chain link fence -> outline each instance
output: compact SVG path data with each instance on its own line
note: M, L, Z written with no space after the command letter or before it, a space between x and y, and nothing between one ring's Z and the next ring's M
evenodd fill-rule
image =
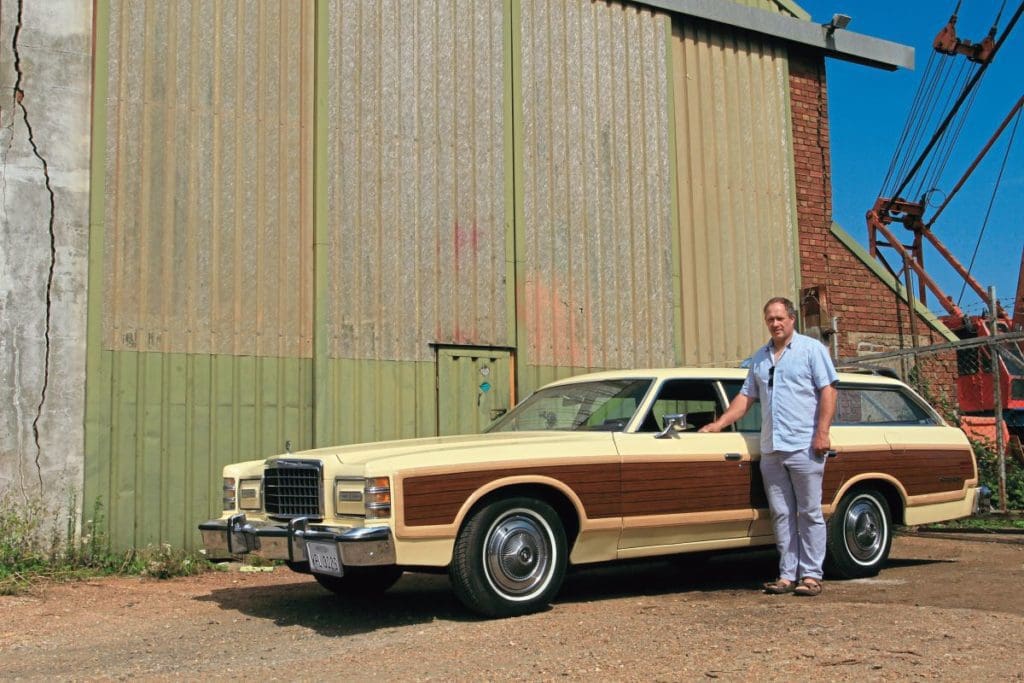
M924 397L951 423L960 425L975 446L981 480L998 498L999 510L1024 509L1024 453L1020 442L1024 439L1024 332L1014 332L894 351L839 359L836 366L848 371L871 371L900 378Z

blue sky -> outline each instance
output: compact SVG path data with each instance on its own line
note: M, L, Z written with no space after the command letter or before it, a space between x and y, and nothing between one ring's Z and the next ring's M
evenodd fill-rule
M831 59L826 60L831 129L834 219L866 247L868 242L864 213L871 207L882 185L920 80L932 53L932 41L956 8L956 0L796 0L818 23L826 23L836 11L852 16L848 30L914 47L915 69L890 72ZM1024 121L1020 121L1007 158L1012 122L965 185L934 224L933 231L966 267L978 247L972 272L983 287L993 286L1002 305L1012 307L1024 238ZM952 156L939 183L940 191L950 191L1024 91L1024 17L1021 18L989 67ZM1004 0L963 0L957 23L957 36L977 42L986 36ZM925 250L926 269L955 300L960 299L962 280L935 251ZM981 300L967 288L959 305L968 313L981 313ZM1022 0L1006 0L999 26L1000 34ZM1004 158L1005 166L987 225L985 220ZM886 248L885 257L896 268L902 263L895 251ZM909 244L911 233L898 224L893 230ZM927 302L932 311L943 311L930 293ZM926 213L926 221L936 212L934 207ZM984 223L984 237L978 241Z

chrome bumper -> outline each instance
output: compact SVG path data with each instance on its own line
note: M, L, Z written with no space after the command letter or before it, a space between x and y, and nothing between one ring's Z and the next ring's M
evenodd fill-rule
M991 507L991 498L992 492L987 486L981 485L974 490L974 496L971 514L976 515L983 512L988 512Z
M212 520L199 524L207 557L211 559L228 559L236 556L250 554L267 559L302 563L307 561L306 540L336 543L340 560L344 566L367 566L395 564L395 552L389 527L359 527L344 529L326 527L310 528L308 518L291 519L284 525L268 522L248 521L242 512L225 519Z

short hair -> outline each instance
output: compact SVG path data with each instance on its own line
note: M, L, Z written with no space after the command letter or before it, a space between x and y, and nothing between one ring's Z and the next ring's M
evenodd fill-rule
M798 316L793 302L787 298L781 297L773 297L766 302L763 308L763 315L767 315L767 308L774 304L782 304L785 308L788 316L795 319Z

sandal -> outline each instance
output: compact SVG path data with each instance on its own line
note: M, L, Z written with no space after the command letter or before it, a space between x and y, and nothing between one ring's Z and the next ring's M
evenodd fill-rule
M764 593L776 595L794 592L796 588L796 582L780 578L772 582L763 583L762 588Z
M820 580L810 577L806 577L801 580L800 584L793 589L793 594L799 596L812 597L820 595L822 591L822 585Z

